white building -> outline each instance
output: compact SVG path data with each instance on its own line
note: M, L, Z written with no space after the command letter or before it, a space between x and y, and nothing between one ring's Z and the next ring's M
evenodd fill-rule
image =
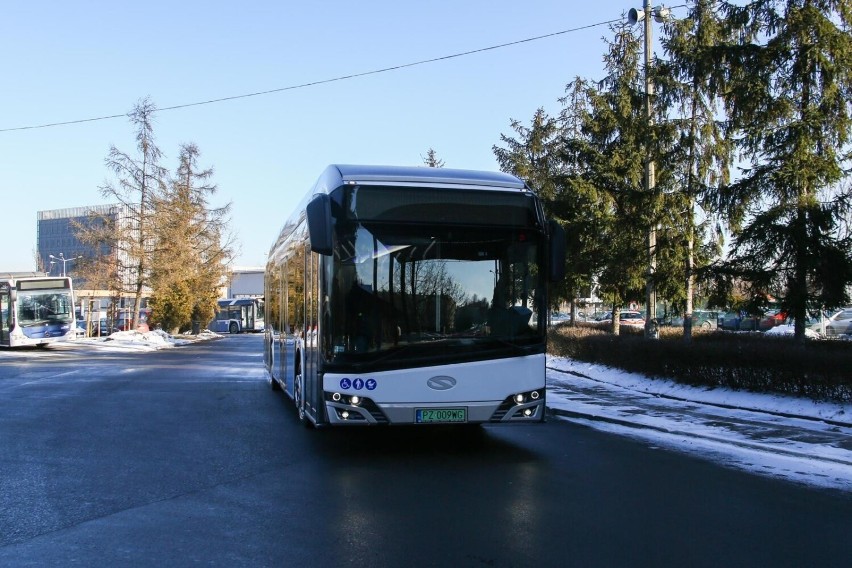
M264 268L260 267L234 267L228 277L228 280L223 291L223 298L259 298L264 296Z

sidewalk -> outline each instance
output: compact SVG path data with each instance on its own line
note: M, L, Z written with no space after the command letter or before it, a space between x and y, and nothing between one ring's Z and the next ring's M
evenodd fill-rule
M554 417L584 424L599 429L647 440L659 445L718 461L725 465L813 485L852 491L852 404L823 403L780 396L738 392L725 389L705 389L685 386L666 380L651 380L645 377L605 367L562 358L548 357L548 411Z

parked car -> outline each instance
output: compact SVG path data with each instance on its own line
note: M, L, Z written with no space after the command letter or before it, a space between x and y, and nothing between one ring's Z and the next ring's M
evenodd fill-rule
M101 318L99 322L90 321L90 329L88 335L90 337L95 337L99 336L104 337L108 336L113 333L119 331L117 327L108 325L107 318ZM77 337L86 336L86 319L78 319L76 325L76 331Z
M76 337L81 337L86 336L86 326L85 321L77 320L76 325L75 331Z
M136 330L143 333L150 331L150 327L147 320L148 320L149 311L142 309L139 314L136 321ZM131 329L130 314L123 313L119 315L116 325L121 331L127 331Z
M825 333L826 337L836 337L849 334L852 334L852 307L847 307L840 310L828 318L825 325Z
M786 312L776 309L767 311L758 323L758 330L764 331L785 323L788 317Z
M644 317L639 311L623 311L619 313L619 325L636 326L645 326L645 321Z
M566 314L561 312L552 312L550 315L550 324L554 325L565 322L569 322L571 319L570 314Z
M718 311L710 310L694 310L692 314L692 325L693 329L698 329L698 328L707 330L712 329L716 329L719 325L718 321L720 313ZM670 325L678 327L683 327L685 318L682 316L676 316L671 319L669 323Z
M753 331L758 329L759 318L755 316L745 315L738 312L726 312L721 314L717 320L718 327L725 330L736 331Z
M627 310L619 312L619 325L636 326L644 326L645 321L642 313L637 311ZM612 311L599 314L594 318L593 323L599 326L609 326L612 322Z

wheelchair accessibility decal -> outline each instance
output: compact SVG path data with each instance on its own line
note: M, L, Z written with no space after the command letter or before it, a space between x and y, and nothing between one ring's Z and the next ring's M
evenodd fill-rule
M365 388L370 391L375 390L377 386L377 381L374 379L369 379L365 380L360 378L351 379L347 378L340 379L340 389L346 390L353 388L356 390L361 390Z

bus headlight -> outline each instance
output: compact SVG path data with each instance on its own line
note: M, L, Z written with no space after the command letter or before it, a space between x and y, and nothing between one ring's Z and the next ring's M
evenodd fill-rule
M360 396L354 395L350 397L350 403L354 406L356 406L360 404L361 400Z
M340 393L339 393L336 392L332 394L332 400L336 402L339 402L341 399L342 398Z
M514 396L514 399L517 404L523 404L525 400L525 397L523 393L519 393Z

